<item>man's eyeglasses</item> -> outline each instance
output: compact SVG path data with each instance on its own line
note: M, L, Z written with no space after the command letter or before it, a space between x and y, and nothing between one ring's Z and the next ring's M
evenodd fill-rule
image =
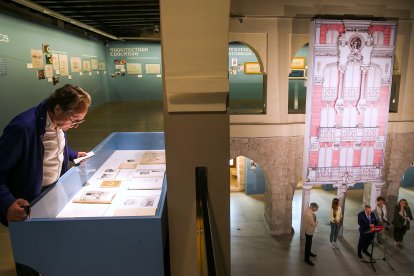
M84 120L86 119L84 119L73 121L71 117L68 113L65 113L71 122L71 127L76 128L78 127L78 125L86 121Z

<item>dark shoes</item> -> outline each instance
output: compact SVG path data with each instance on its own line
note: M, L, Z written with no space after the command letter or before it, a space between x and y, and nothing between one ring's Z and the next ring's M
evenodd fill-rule
M310 260L305 260L306 263L312 266L314 266L314 263Z
M310 253L311 258L312 257L316 257L317 255L313 253Z
M371 253L370 253L367 251L363 251L363 253L369 257L371 257Z

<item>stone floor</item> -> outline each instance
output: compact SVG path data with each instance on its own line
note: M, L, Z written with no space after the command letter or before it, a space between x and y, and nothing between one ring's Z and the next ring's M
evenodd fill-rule
M313 238L313 251L318 255L314 260L316 266L312 267L304 263L304 241L299 238L299 227L301 196L301 190L296 191L293 202L293 226L296 234L291 235L271 236L264 221L264 215L263 195L248 196L243 193L231 193L231 259L232 275L254 276L259 275L354 275L413 275L414 267L414 229L408 231L404 239L404 247L400 249L394 246L392 235L389 236L387 250L388 262L384 261L384 247L375 242L374 249L374 258L378 259L374 265L376 273L370 263L361 262L357 256L357 245L359 234L357 224L357 213L362 210L363 190L350 190L347 195L343 237L338 240L339 249L332 249L329 244L329 235L330 231L328 215L331 201L336 194L318 189L311 191L311 201L317 202L320 207L317 214L319 223ZM414 205L414 189L400 188L400 198L405 198Z
M292 235L274 236L270 235L263 217L264 212L263 195L248 196L241 192L230 193L231 215L231 263L232 275L236 276L259 275L334 275L375 275L374 271L370 264L360 262L356 255L356 249L358 234L356 219L356 214L362 209L362 190L350 190L347 194L344 227L344 236L339 239L340 250L333 250L329 245L329 237L328 214L331 201L335 196L335 192L327 192L320 189L316 189L311 191L311 200L316 202L321 206L318 213L319 225L314 236L314 250L318 255L315 259L316 266L311 267L303 262L303 254L304 242L299 237L301 190L296 191L293 202L292 225L296 233ZM163 131L162 103L108 103L90 111L87 117L87 121L78 128L68 132L68 140L74 149L88 151L95 146L113 131ZM396 269L394 273L388 264L382 260L378 260L374 265L377 270L377 275L414 275L414 228L407 233L405 240L405 247L401 249L396 248L391 242L388 248L389 263ZM0 276L15 276L12 252L7 228L0 226ZM406 189L400 189L400 198L405 197L414 207L414 190ZM383 258L384 248L376 245L374 254L376 258Z

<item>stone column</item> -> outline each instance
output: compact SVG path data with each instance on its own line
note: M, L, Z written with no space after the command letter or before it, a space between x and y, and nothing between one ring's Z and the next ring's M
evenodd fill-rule
M377 197L381 195L381 191L383 186L385 183L386 182L372 182L371 185L371 192L370 201L369 201L372 208L373 210L376 206L376 201Z
M346 184L339 184L341 185L337 187L337 197L339 200L339 206L341 206L342 212L342 224L339 230L339 232L338 236L343 236L343 228L344 218L345 204L346 194L348 187L348 185Z
M376 201L377 197L381 195L381 191L383 186L385 183L386 182L372 182L370 183L365 183L364 186L363 205L369 204L373 209L374 209L376 205Z
M302 188L302 202L301 221L301 226L300 235L301 239L305 239L305 236L303 220L305 210L309 207L310 201L310 193L312 186L313 185L304 185Z

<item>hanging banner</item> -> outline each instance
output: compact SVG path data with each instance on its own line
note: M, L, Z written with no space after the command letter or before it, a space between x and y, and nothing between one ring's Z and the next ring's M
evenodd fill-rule
M304 184L346 184L350 186L358 182L381 181L386 142L390 92L391 88L396 32L396 23L387 21L343 20L315 20L314 25L313 62L308 81L304 162Z

